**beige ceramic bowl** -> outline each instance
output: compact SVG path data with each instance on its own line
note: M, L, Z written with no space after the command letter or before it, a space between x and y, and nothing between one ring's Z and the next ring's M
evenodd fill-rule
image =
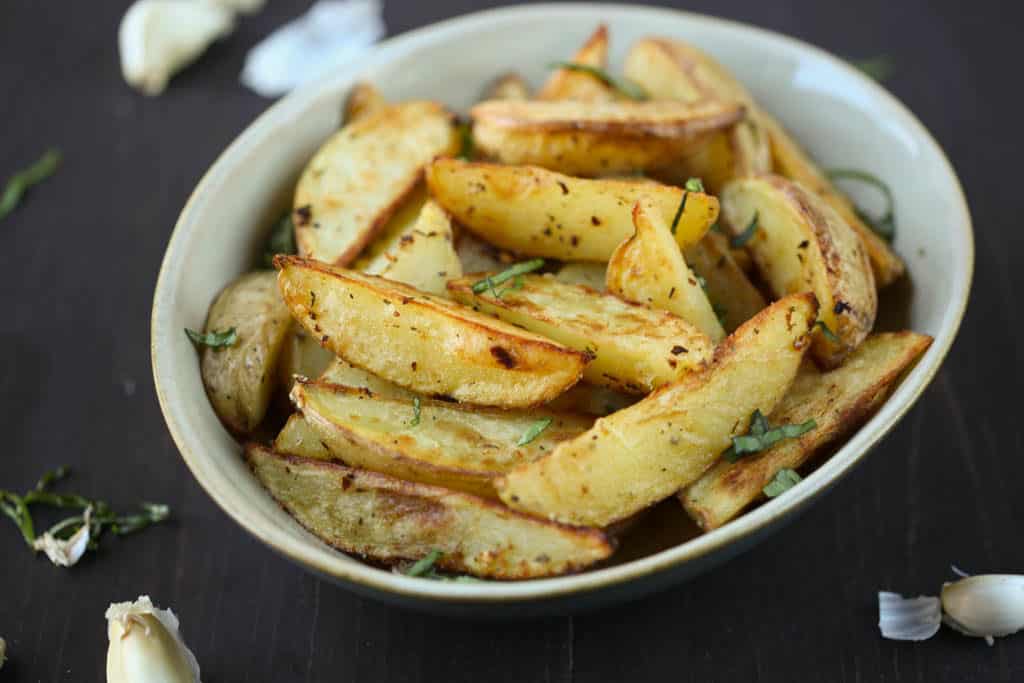
M645 7L573 4L523 6L479 13L450 20L394 38L333 76L284 98L250 125L219 158L199 183L179 218L162 265L152 312L152 360L159 399L170 430L188 466L205 490L241 527L284 556L353 590L397 603L442 612L503 615L562 611L623 600L675 584L752 545L836 483L896 424L935 375L957 332L967 302L973 265L973 244L969 213L957 179L941 149L917 119L889 94L843 61L805 43L761 29L699 15ZM543 80L548 62L566 58L601 21L610 26L616 67L630 44L643 35L660 34L688 40L712 53L734 71L827 167L867 168L891 184L896 196L898 235L895 248L907 259L911 283L886 292L886 315L898 324L935 336L935 343L879 412L801 485L718 530L699 537L673 519L661 519L618 564L577 575L518 583L449 584L405 577L366 565L327 547L297 525L269 498L242 462L239 445L220 425L203 392L196 353L181 330L200 327L212 298L224 285L254 264L274 219L288 202L297 174L320 144L337 126L344 96L355 80L372 80L390 99L435 98L460 111L472 104L489 78L515 67L535 85ZM658 515L681 515L664 507Z

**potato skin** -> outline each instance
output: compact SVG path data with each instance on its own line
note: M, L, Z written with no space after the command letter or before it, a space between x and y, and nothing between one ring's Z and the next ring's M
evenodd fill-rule
M201 353L201 374L210 402L218 416L231 431L240 434L249 434L259 425L267 411L271 396L278 384L279 375L277 365L282 346L291 329L291 316L277 289L275 272L262 271L245 274L227 286L217 297L209 311L205 331L225 331L233 326L237 333L237 341L234 346L223 348L204 348Z
M753 285L741 266L734 259L733 253L725 236L716 232L708 232L700 241L686 248L684 252L687 263L697 275L703 277L707 285L708 298L721 316L724 329L730 334L768 305L761 292Z

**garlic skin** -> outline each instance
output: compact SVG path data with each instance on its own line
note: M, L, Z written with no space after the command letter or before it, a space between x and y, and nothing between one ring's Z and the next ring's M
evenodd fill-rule
M946 616L944 623L965 635L985 638L989 645L993 645L993 638L1012 634L1024 628L1024 575L979 575L944 584L941 593L941 602Z
M67 541L54 537L49 530L34 540L33 545L34 550L44 552L54 565L62 567L70 567L76 564L87 551L90 538L91 505L84 512L82 525Z
M148 596L140 596L136 601L111 604L107 611L109 645L106 666L108 683L201 683L199 666L194 656L185 644L178 630L179 622L173 612L155 607Z
M171 76L196 59L214 41L230 33L234 27L234 13L220 4L198 0L137 0L123 16L119 29L119 45L122 73L127 82L147 95L157 95L164 91ZM225 0L225 4L247 4L238 0L229 3Z

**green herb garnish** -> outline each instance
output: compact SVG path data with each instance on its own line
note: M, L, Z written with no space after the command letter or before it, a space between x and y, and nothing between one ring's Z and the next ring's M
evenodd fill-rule
M701 193L706 192L702 182L702 179L698 177L690 177L686 182L684 186L686 190L693 192L697 192Z
M641 86L626 79L616 79L605 70L594 66L571 62L554 62L549 64L550 69L562 69L586 73L596 78L606 85L632 100L647 100L647 94Z
M684 211L689 193L684 190L681 201L673 218L670 228L671 233L675 235L677 230L678 224Z
M801 481L802 477L794 470L787 468L783 468L777 472L773 478L763 489L763 493L769 498L777 497Z
M756 232L759 226L758 223L759 216L758 212L755 212L752 218L742 233L738 235L733 236L730 241L730 246L733 248L740 248L749 242Z
M416 577L420 577L432 571L435 564L443 555L442 551L435 549L413 564L406 572L406 576Z
M850 64L874 80L880 82L887 80L891 75L894 69L892 59L886 56L875 56L877 57L859 60L848 60Z
M40 159L30 166L14 174L8 181L0 198L0 219L4 218L15 209L28 189L53 175L59 166L62 156L59 150L49 149Z
M543 418L532 424L523 434L517 442L516 446L523 446L528 444L537 438L552 422L552 418Z
M273 260L275 255L282 254L290 255L297 253L292 213L289 211L284 214L275 225L265 245L262 260L263 267L267 269L273 269Z
M731 446L722 456L730 462L735 462L740 458L745 455L762 451L784 439L798 437L817 427L815 420L811 419L801 424L780 425L772 427L759 409L755 409L750 419L750 424L747 434L733 437Z
M822 335L830 342L837 345L841 345L842 343L840 339L828 326L823 320L817 320L814 325L821 329Z
M420 424L421 416L421 402L419 397L414 397L413 402L413 412L414 412L412 420L410 422L410 426L417 426Z
M236 328L232 327L222 332L214 331L206 333L202 333L186 328L185 333L192 342L198 346L205 346L211 348L221 348L233 346L237 341L237 335Z
M870 185L879 191L884 197L886 201L886 207L884 212L879 218L868 215L860 206L854 207L859 218L871 227L874 232L890 243L894 239L896 230L895 219L895 201L890 188L885 182L870 173L853 169L833 169L825 172L829 180L854 180Z
M544 266L544 259L539 258L515 264L498 274L486 277L470 286L473 293L478 294L489 291L499 298L501 297L495 287L513 278L518 280L508 287L517 289L522 287L520 276L534 271Z
M475 152L475 144L472 132L471 124L467 122L459 123L458 129L460 137L460 151L456 158L468 161L472 160Z

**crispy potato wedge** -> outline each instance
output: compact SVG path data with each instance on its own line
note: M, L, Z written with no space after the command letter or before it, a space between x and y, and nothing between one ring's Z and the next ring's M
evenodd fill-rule
M535 96L539 100L573 100L587 102L605 102L617 99L615 91L595 76L581 71L561 68L554 71ZM573 63L603 69L607 68L608 54L608 31L606 26L601 24L569 61Z
M327 383L367 389L376 395L390 399L405 399L412 400L414 393L352 364L340 358L336 358L334 362L320 375L320 380Z
M875 281L878 287L885 287L901 277L905 271L905 264L886 242L860 218L854 205L822 172L795 140L788 134L780 123L769 115L762 113L761 117L770 139L774 163L775 172L797 182L818 195L827 203L854 229L865 245L874 271Z
M476 236L467 230L462 229L457 232L455 243L455 248L460 261L463 272L480 272L503 269L504 265L502 258L501 250Z
M823 373L810 364L804 366L787 394L777 406L769 420L773 424L799 424L814 418L818 427L798 438L784 440L766 451L748 455L734 463L721 460L679 495L687 512L705 530L714 529L728 522L761 497L763 489L782 468L798 469L825 446L858 428L887 397L899 378L931 344L931 337L911 332L873 334L835 370Z
M403 238L412 233L415 228L421 212L428 199L428 194L424 183L418 183L413 191L402 201L400 206L390 218L385 226L352 263L349 268L370 274L379 275L391 262L393 253L401 243Z
M640 199L633 208L634 234L618 246L608 263L606 281L607 291L629 301L668 311L691 323L716 343L726 336L724 330L700 282L687 265L668 224L655 204L648 199Z
M593 428L575 439L560 444L548 457L517 468L495 482L502 500L511 507L565 523L605 526L627 517L672 494L699 478L730 444L732 436L746 432L751 414L756 408L767 415L784 396L798 370L809 341L808 335L818 310L813 294L805 293L781 299L742 326L716 349L714 363L707 369L665 387L632 406L597 420Z
M814 339L813 356L826 367L834 367L866 337L873 327L877 311L877 294L870 262L864 245L857 235L829 205L807 189L780 176L764 175L736 180L728 184L722 194L724 224L736 234L742 232L756 214L758 226L746 245L774 294L780 296L802 291L813 291L821 307L821 319L833 335L819 330Z
M633 172L668 166L713 133L726 129L742 118L744 109L739 105L716 102L692 103L657 101L578 102L569 100L520 102L503 100L479 103L471 111L476 148L485 155L507 164L533 164L572 175L594 176Z
M606 264L595 262L571 262L563 265L556 273L556 278L564 283L586 286L598 292L604 292L607 268Z
M389 264L381 273L382 277L407 284L422 291L441 296L447 296L446 283L448 279L462 277L462 266L455 249L451 222L447 213L435 201L428 201L423 207L413 230L402 238L396 248L390 253Z
M600 294L586 287L559 282L553 275L523 275L522 288L505 290L499 298L490 291L475 293L472 286L485 275L475 275L448 282L449 291L454 299L515 325L557 341L593 357L582 373L586 381L631 393L642 394L702 367L711 357L713 345L709 338L688 322L664 311L657 311L624 301L614 296Z
M234 345L224 348L203 348L200 354L201 376L211 404L221 421L233 432L247 434L253 431L263 419L279 379L278 361L291 327L291 315L277 290L274 272L259 271L243 275L227 286L218 296L210 308L205 326L205 332L224 332L231 328L236 330L237 340Z
M278 453L325 460L342 460L333 454L326 444L322 441L318 433L303 416L301 413L294 413L289 418L273 442L273 447Z
M569 261L606 262L621 242L633 234L632 207L640 197L650 197L666 221L672 221L683 198L684 190L643 180L596 180L576 178L536 167L472 163L451 159L438 159L427 168L426 181L435 199L451 213L459 223L489 242L517 253ZM718 217L718 199L704 193L690 192L674 237L682 247L699 240Z
M768 305L762 294L751 282L741 267L735 261L727 239L717 232L708 232L700 241L689 246L684 251L685 259L695 273L705 279L708 298L727 332L732 332Z
M385 399L365 389L309 381L297 383L291 398L328 450L344 460L347 465L384 473L405 480L433 484L490 498L497 498L492 481L518 464L531 462L551 452L560 441L575 437L590 427L591 418L533 409L527 412L472 408L458 404L423 399L417 404L411 399ZM519 445L526 433L545 418L552 422L529 443Z
M420 101L388 106L356 120L328 139L308 164L296 186L293 217L299 254L326 262L344 265L350 263L384 226L402 202L413 190L421 176L423 167L436 156L453 153L458 149L459 139L452 124L452 115L437 103Z
M580 379L588 355L400 283L295 256L278 256L274 262L279 271L279 288L293 315L321 344L349 362L394 383L420 393L479 404L506 407L528 407L549 401Z
M319 377L335 360L335 356L329 351L320 346L319 342L310 336L300 324L293 323L282 346L278 362L279 383L289 392L295 376L308 377Z
M350 468L334 463L279 454L261 446L249 444L245 453L248 464L268 492L300 525L332 547L385 563L419 559L438 549L443 553L434 565L441 569L495 579L524 579L544 577L580 570L611 555L614 546L601 531L560 525L515 512L495 502L438 487L398 480L386 475Z
M484 90L481 101L492 100L509 100L518 101L530 99L530 88L526 81L519 73L512 71L503 74L494 79Z
M384 109L387 105L387 101L375 86L366 82L358 82L351 88L345 102L343 110L343 123L346 125Z

